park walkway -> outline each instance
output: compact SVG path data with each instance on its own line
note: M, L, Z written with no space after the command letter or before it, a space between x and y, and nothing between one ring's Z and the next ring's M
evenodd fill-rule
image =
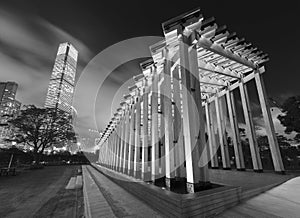
M0 217L16 218L49 217L80 217L83 213L83 198L81 189L71 190L66 190L65 188L70 178L76 175L80 166L70 165L72 166L48 166L43 169L31 170L25 170L21 172L16 176L6 176L0 177Z
M142 202L119 186L114 183L105 176L91 166L82 166L83 170L84 190L86 216L88 217L161 217L158 212L157 212Z

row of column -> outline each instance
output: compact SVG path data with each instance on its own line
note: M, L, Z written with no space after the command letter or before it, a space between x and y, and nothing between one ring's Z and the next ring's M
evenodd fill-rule
M167 47L164 51L165 59L162 70L158 70L157 66L151 65L151 76L143 78L143 85L136 88L134 94L122 105L123 109L116 115L111 127L110 134L100 148L99 163L114 170L145 181L151 181L155 184L164 179L167 188L171 189L178 183L182 182L186 183L187 191L191 193L210 185L208 171L209 160L212 168L231 169L226 129L227 111L228 113L236 165L237 170L245 170L245 164L239 130L233 90L227 90L224 95L216 94L213 101L202 102L199 75L197 52L195 46L189 47L188 39L182 36L179 41L179 55L180 61L179 65L172 65ZM256 71L254 76L267 132L275 171L280 172L284 171L279 149L276 138L273 124L260 71ZM254 170L259 172L263 170L256 138L247 89L242 78L238 87L240 92L241 100ZM223 166L219 166L217 154L218 147L220 148Z

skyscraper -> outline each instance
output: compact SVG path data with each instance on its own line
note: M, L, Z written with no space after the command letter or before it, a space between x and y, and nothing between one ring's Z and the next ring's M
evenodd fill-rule
M11 116L17 113L17 109L18 111L20 108L20 102L18 102L15 98L18 86L18 84L14 82L0 82L0 122L2 123L6 123L7 117Z
M71 114L75 80L76 68L77 62L78 52L71 43L65 42L67 43L61 43L59 46L52 73L49 85L45 103L45 108L54 108L59 109Z
M11 118L16 117L20 111L21 103L15 99L16 94L18 86L18 84L14 82L0 82L0 141L11 133L11 131L8 127L8 125L7 121Z

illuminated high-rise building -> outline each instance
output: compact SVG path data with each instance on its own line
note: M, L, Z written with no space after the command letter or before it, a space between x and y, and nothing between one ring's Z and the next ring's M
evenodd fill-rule
M45 108L54 108L59 109L71 114L75 80L76 68L77 62L78 52L71 43L65 42L67 43L61 43L59 46L52 73L49 85L45 103Z
M11 130L8 125L8 120L9 120L16 117L19 113L21 105L21 103L15 99L18 86L18 84L14 82L0 82L0 145L3 139L7 137L11 134Z
M0 82L0 123L6 123L8 117L12 117L12 116L16 115L20 108L20 102L15 99L16 94L18 86L18 84L14 82Z

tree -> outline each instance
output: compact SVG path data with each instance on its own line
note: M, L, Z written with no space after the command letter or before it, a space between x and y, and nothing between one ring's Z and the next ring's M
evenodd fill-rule
M289 98L283 103L282 108L283 113L285 113L285 115L279 115L278 118L280 120L281 124L285 126L286 127L285 132L288 134L294 131L298 133L300 133L300 96L294 96Z
M76 138L71 122L71 116L65 112L58 110L50 108L38 108L33 105L25 106L25 107L16 118L9 120L8 123L13 133L8 140L11 141L15 141L18 143L25 143L33 148L33 154L36 165L39 163L39 156L43 153L45 148L48 148L54 145L62 147L65 143L71 141L76 143Z

